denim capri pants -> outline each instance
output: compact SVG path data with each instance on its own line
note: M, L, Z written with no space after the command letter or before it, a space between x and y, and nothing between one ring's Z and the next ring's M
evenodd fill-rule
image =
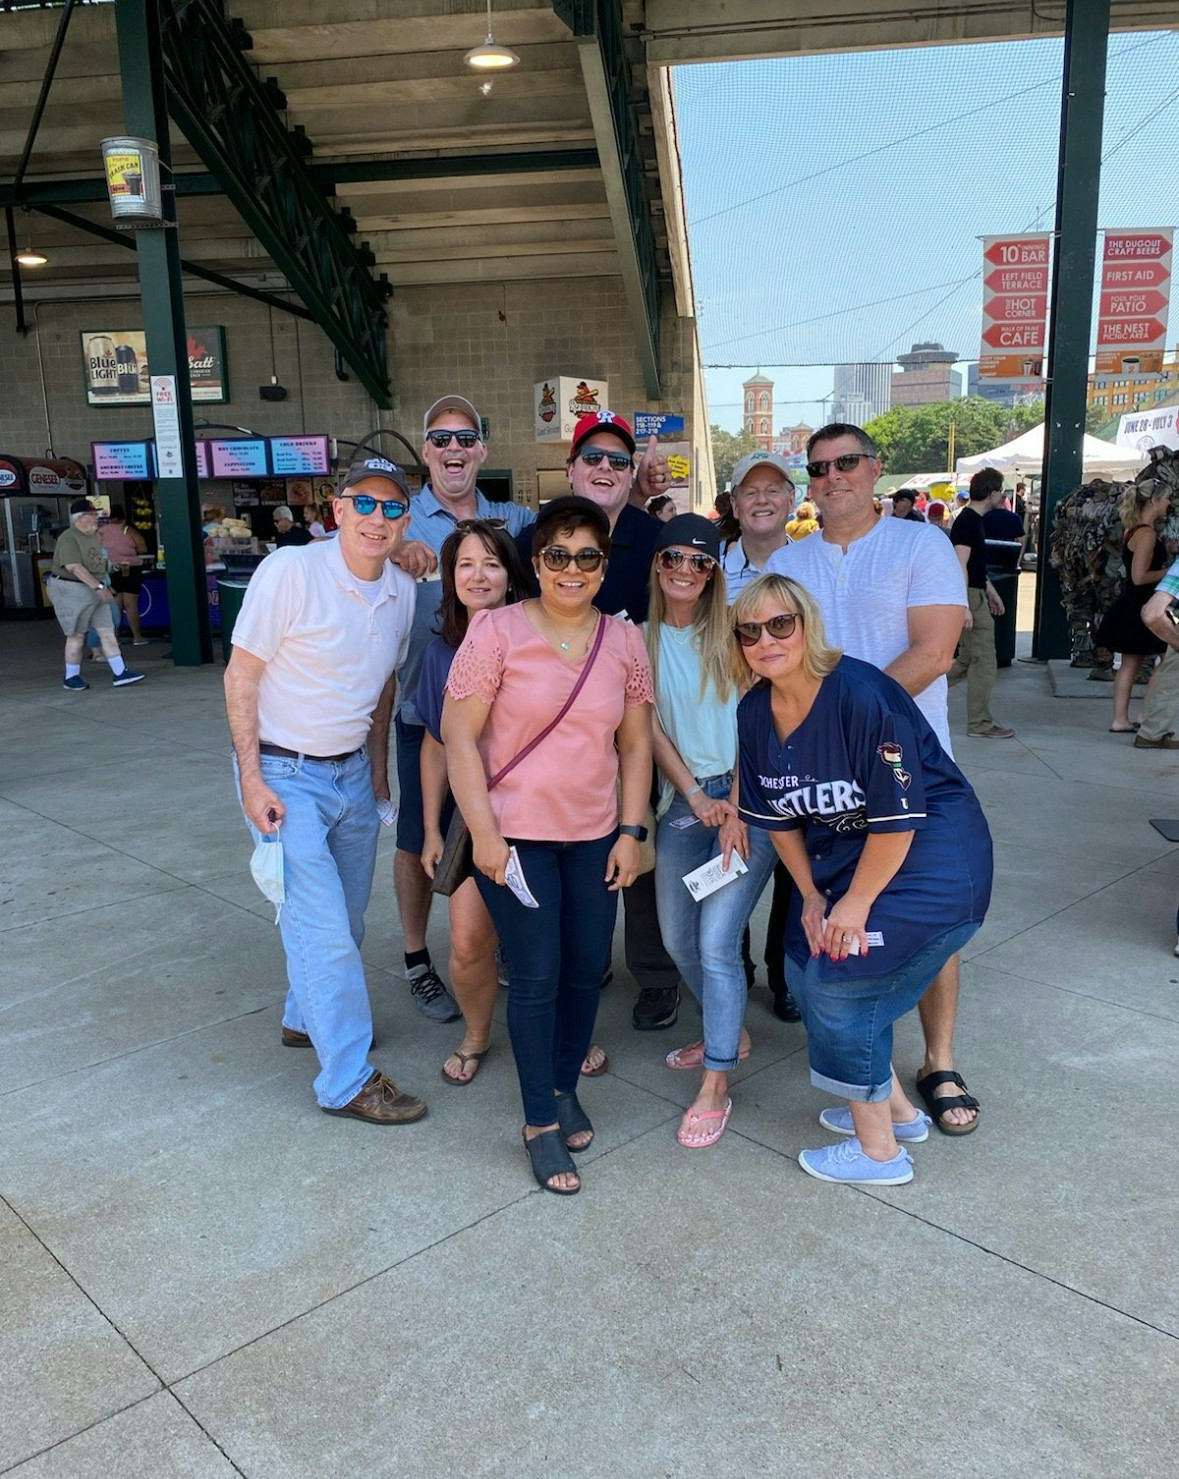
M861 977L855 974L860 963L855 956L843 964L847 974L835 980L820 980L820 965L833 965L825 956L802 959L790 955L790 985L806 1025L811 1083L847 1100L872 1103L887 1099L891 1091L893 1023L914 1008L944 965L978 930L979 924L971 921L933 937L896 971L884 976Z

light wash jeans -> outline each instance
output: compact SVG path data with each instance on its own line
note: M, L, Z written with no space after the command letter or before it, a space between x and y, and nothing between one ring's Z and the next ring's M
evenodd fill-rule
M279 924L286 956L289 988L282 1020L286 1027L309 1034L322 1068L313 1085L321 1107L340 1108L353 1099L375 1071L368 1061L372 1035L371 1009L360 950L374 873L379 825L367 751L362 749L343 763L261 756L261 776L287 807L278 840L282 843L286 900L281 909ZM254 842L262 835L247 821ZM235 757L234 770L240 800L240 781Z
M663 939L684 980L702 1007L704 1034L704 1067L721 1072L737 1068L740 1034L748 994L740 947L743 932L774 868L777 856L769 830L749 827L750 856L745 859L749 872L697 903L682 881L683 876L720 853L717 830L697 822L687 828L675 828L674 821L693 815L689 803L678 792L657 827L655 884L659 922ZM732 787L732 773L699 781L707 796L727 799Z

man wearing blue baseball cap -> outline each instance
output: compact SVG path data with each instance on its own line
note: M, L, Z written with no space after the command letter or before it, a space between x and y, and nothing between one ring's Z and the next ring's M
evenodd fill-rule
M279 919L289 983L280 1036L284 1047L313 1048L321 1064L314 1091L323 1111L381 1125L408 1124L426 1113L424 1101L402 1091L367 1061L372 1039L371 1009L361 953L380 825L376 800L389 797L387 769L388 728L397 671L406 658L415 600L414 581L393 563L409 523L409 493L403 472L383 457L369 456L349 468L333 507L339 538L275 550L252 577L233 634L233 651L223 680L242 812L256 844L268 839L282 847L283 890Z

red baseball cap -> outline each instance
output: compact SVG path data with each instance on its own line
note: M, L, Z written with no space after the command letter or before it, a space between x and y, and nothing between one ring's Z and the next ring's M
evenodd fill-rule
M570 457L574 456L582 444L593 435L602 432L608 432L619 438L628 448L633 456L636 450L636 444L630 424L623 418L610 410L599 410L582 416L576 423L570 450Z

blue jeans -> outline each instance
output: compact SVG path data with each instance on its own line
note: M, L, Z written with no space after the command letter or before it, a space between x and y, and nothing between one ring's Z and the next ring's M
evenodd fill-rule
M861 1102L878 1102L888 1098L891 1091L893 1023L915 1007L945 963L976 933L980 925L970 922L934 936L892 975L833 981L820 981L818 967L822 957L808 957L805 962L790 956L790 985L806 1025L811 1083L845 1099Z
M745 860L749 872L697 903L682 881L683 876L720 853L717 830L697 822L688 828L675 828L672 822L693 815L689 803L678 792L657 827L655 883L659 922L663 939L684 980L702 1007L704 1034L704 1067L721 1072L737 1068L741 1028L748 994L741 950L742 935L778 858L769 831L749 827L750 854ZM728 798L732 787L732 774L701 780L702 789L712 798Z
M360 950L364 935L364 917L372 888L379 828L367 751L363 748L344 762L324 762L263 755L260 760L263 781L282 799L287 811L278 836L282 845L286 899L278 920L286 956L289 987L282 1025L309 1034L322 1068L313 1085L321 1107L338 1109L353 1099L375 1071L367 1059L372 1037L371 1009ZM262 835L247 821L254 842Z
M610 953L618 899L605 884L606 861L618 833L592 841L567 843L506 839L516 846L522 869L539 909L526 908L509 890L476 871L475 879L506 953L510 980L507 1017L527 1124L538 1127L556 1122L555 1095L577 1089L581 1065L591 1042L604 969Z

